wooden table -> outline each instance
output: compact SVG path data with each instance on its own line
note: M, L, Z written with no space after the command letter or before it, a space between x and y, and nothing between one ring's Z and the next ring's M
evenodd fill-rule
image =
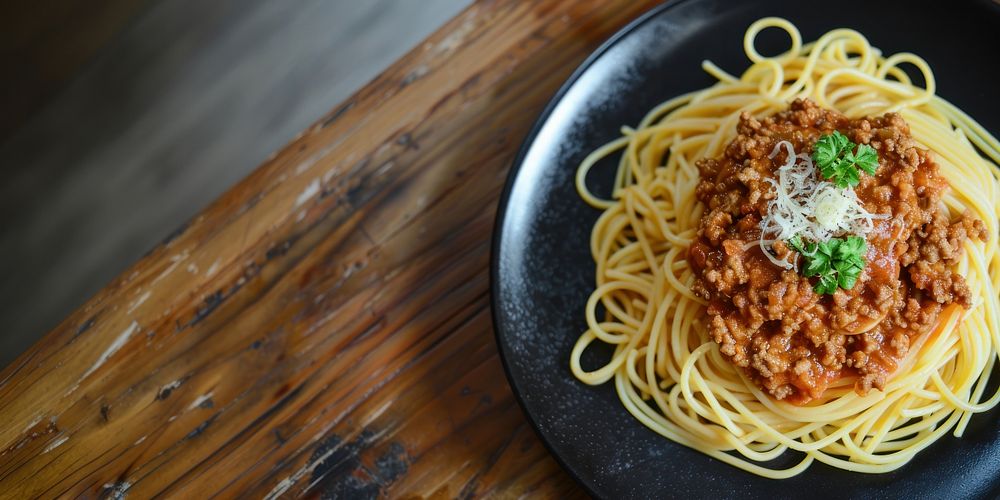
M572 70L602 41L656 1L519 1L478 2L442 28L152 250L0 374L0 496L173 497L379 496L580 495L580 491L541 445L512 396L497 355L490 317L488 272L491 235L498 198L517 147L541 109Z

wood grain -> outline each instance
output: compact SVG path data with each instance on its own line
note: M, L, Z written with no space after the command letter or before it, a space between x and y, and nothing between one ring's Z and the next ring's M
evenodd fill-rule
M359 2L316 0L143 0L147 5L60 90L7 140L0 142L0 283L0 368L13 360L183 222L190 219L326 113L347 98L468 5L470 0L367 0ZM20 20L4 18L4 5L41 12L46 4L80 4L73 14L85 31L94 29L92 16L102 15L96 3L110 5L124 0L44 0L28 2L0 2L0 61L6 25ZM27 32L40 32L56 19L28 21ZM0 80L0 121L11 117L3 104L5 80ZM13 81L30 78L12 67Z
M309 496L574 496L582 494L541 446L512 397L497 356L489 312L488 270L491 233L498 196L517 147L543 106L576 65L604 39L655 2L541 0L480 2L466 10L176 232L0 374L0 497L175 495L183 498Z

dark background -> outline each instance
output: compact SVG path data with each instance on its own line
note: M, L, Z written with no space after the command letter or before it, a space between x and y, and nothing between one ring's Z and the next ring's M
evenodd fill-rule
M0 368L7 364L174 229L255 168L270 155L468 5L471 0L88 0L0 1L0 259Z

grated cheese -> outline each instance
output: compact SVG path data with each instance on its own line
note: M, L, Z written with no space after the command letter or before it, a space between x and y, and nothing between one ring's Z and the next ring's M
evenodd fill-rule
M777 178L765 179L774 187L774 198L769 202L767 216L760 222L761 236L757 243L763 252L775 265L787 269L797 268L797 263L777 258L770 247L774 242L787 240L797 235L805 240L819 242L848 233L863 237L874 229L874 220L890 218L888 214L872 214L865 209L852 188L837 188L833 183L822 180L809 155L804 153L797 154L789 141L779 141L769 156L773 159L784 148L786 155L786 162L777 169Z

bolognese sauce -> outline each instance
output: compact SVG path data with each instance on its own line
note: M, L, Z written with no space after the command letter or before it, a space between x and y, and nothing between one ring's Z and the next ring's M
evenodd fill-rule
M988 239L985 223L966 214L951 218L940 202L948 186L929 152L916 145L904 120L896 114L854 120L805 100L795 100L787 110L759 120L746 113L740 117L736 136L721 157L704 159L697 163L701 178L695 195L705 206L696 241L688 248L689 260L697 276L693 291L708 302L709 332L723 354L775 398L801 404L820 396L831 383L845 376L856 376L855 389L861 395L875 388L880 390L918 337L932 328L943 308L954 305L969 309L973 299L963 277L952 271L968 238ZM872 146L878 153L878 167L874 175L862 175L854 190L866 211L881 215L866 236L865 267L851 289L837 288L833 294L816 293L814 279L774 264L774 258L796 260L790 244L775 240L770 257L754 243L761 239L761 223L775 194L771 178L791 153L775 146L785 140L798 152L811 153L819 138L836 130L855 143Z

